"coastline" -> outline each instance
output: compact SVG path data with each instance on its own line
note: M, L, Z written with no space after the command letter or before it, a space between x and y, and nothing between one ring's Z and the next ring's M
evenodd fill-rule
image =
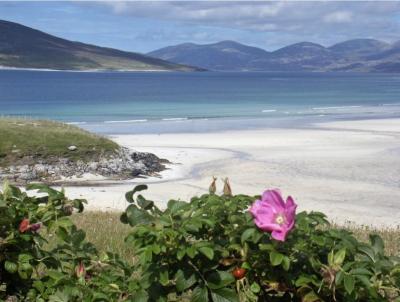
M178 70L157 69L151 70L153 69L141 70L129 70L119 69L115 70L109 69L94 69L76 70L70 69L63 70L59 69L37 68L28 68L16 67L0 66L0 71L4 70L11 71L32 71L53 72L75 72L79 73L102 72L181 72Z
M98 184L94 186L65 186L68 196L89 199L88 210L100 210L117 211L124 210L127 205L124 199L124 193L140 182L149 184L149 190L143 193L162 207L172 198L187 200L192 196L206 193L212 176L219 176L218 189L222 189L222 178L229 176L234 193L258 194L267 188L280 188L284 195L292 195L299 204L299 211L308 210L323 211L330 220L340 223L350 221L360 224L379 226L396 226L400 220L400 170L395 167L400 167L400 118L379 120L345 121L314 124L312 127L299 129L287 128L283 129L277 128L200 133L113 135L109 136L121 145L140 151L153 153L174 163L161 173L161 178L136 179L117 183Z

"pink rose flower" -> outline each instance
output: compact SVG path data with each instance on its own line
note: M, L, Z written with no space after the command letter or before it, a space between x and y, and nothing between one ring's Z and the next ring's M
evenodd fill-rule
M287 197L286 204L284 201L279 190L274 188L273 190L266 190L263 194L261 200L256 200L250 208L250 213L253 215L255 224L263 231L270 232L273 238L279 241L285 241L287 235L294 226L295 220L295 214L297 206L291 196Z

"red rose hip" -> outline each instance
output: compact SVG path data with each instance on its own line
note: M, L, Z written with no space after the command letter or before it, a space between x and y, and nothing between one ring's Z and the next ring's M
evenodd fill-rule
M238 280L244 278L247 272L246 269L237 267L238 268L236 268L232 271L232 275Z

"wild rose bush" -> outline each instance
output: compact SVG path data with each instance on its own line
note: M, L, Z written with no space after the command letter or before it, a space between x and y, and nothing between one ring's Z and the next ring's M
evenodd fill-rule
M123 223L128 223L134 228L126 240L136 252L139 258L138 269L141 273L140 301L175 301L186 298L193 302L260 301L392 301L399 300L400 276L399 258L385 256L383 241L379 236L372 235L369 244L358 242L348 231L329 229L329 224L324 214L316 212L295 214L296 204L290 196L285 203L280 192L276 190L267 191L261 196L254 197L242 195L231 196L230 189L222 196L210 194L192 198L189 203L177 200L170 200L165 211L161 210L141 195L132 198L137 191L144 190L147 186L140 186L125 195L131 204L120 218Z
M85 233L75 227L69 218L73 211L81 212L85 201L80 199L70 200L66 198L63 192L57 191L43 185L30 185L27 190L37 190L45 196L39 197L31 197L26 193L15 187L6 184L0 194L0 301L111 301L117 301L124 290L128 292L128 288L119 288L115 283L129 284L127 276L131 276L133 269L116 255L108 254L100 255L92 244L85 241ZM56 237L56 242L54 246L48 246L47 239L51 236Z
M189 202L170 200L165 210L158 209L153 202L137 194L148 187L142 185L127 193L126 198L130 204L121 217L121 221L132 226L132 231L125 241L136 252L138 260L136 265L129 265L117 255L98 252L94 246L85 240L85 233L74 226L68 217L74 211L83 211L84 200L68 200L63 193L41 185L32 186L28 189L38 189L46 195L42 197L31 197L14 187L6 185L0 196L0 300L17 301L183 301L203 302L266 301L399 301L400 275L399 257L385 257L383 242L378 236L372 235L369 244L358 242L348 231L329 229L324 215L316 212L296 214L296 202L290 197L285 201L278 190L267 191L261 196L231 195L228 181L224 196L209 194L194 198ZM56 238L50 247L45 241L50 235Z

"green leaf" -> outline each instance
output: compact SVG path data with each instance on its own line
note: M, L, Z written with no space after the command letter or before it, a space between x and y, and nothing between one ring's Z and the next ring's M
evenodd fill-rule
M136 205L130 204L126 210L126 214L127 220L131 226L135 226L139 224L148 224L152 222L153 221L153 217L145 211L140 209L136 206Z
M189 246L191 247L186 248L186 253L192 260L195 256L197 251L195 247L193 246Z
M309 292L303 297L302 302L314 302L321 301L320 297L313 291Z
M181 292L192 286L196 281L195 275L188 272L185 273L183 270L178 270L176 274L175 273L176 285L177 291Z
M208 289L203 286L197 286L193 291L191 301L194 302L207 302L209 301L208 294Z
M132 294L131 301L140 302L147 302L149 301L149 297L147 292L144 290L141 290L137 291Z
M184 257L186 253L186 249L183 248L179 250L178 251L176 255L176 256L178 260L182 260Z
M370 237L370 241L373 248L376 254L384 255L384 243L382 239L379 235L375 234L372 234L368 237Z
M17 272L18 268L18 265L16 263L6 260L4 266L4 267L8 272L13 274L13 273Z
M369 289L371 286L370 278L365 275L355 275L355 278L359 280L365 287Z
M364 254L368 256L372 261L373 262L375 262L375 253L373 249L367 245L360 245L358 248L359 251Z
M230 288L223 288L219 289L216 289L211 291L211 295L212 299L213 302L239 302L238 297L235 291L236 290L234 290Z
M134 203L134 201L133 197L135 193L140 191L147 190L147 185L137 185L132 191L128 191L125 195L126 200L130 203Z
M353 292L355 284L355 280L353 276L346 274L344 277L344 286L348 294L351 294Z
M159 278L161 285L166 286L169 282L169 273L167 268L162 268L160 272Z
M212 260L214 257L214 252L212 248L208 247L200 247L198 250L209 259Z
M290 268L290 261L289 257L285 256L284 257L282 261L282 266L285 271L288 271Z
M167 207L173 215L174 214L175 214L182 209L186 208L189 204L183 201L173 200L169 200L171 201L168 201Z
M72 235L72 242L74 246L79 246L84 240L86 236L85 232L82 230L76 230Z
M154 202L150 200L145 199L142 195L138 195L137 199L137 203L141 209L148 210L152 208L154 204Z
M273 266L277 266L281 264L284 258L284 255L278 252L272 251L270 254L270 261Z
M355 268L357 269L353 269L349 272L352 274L355 275L369 275L369 276L373 275L373 273L367 269L363 268Z
M19 254L18 257L18 262L23 263L29 262L29 261L33 259L33 256L29 254Z
M250 228L248 229L247 229L242 233L241 238L241 242L243 243L253 236L257 231L255 228Z
M235 282L235 278L233 276L230 272L222 271L215 271L208 275L207 280L209 288L214 289L219 289L224 287Z
M254 293L259 293L261 289L261 288L258 283L254 282L253 282L250 287L250 290Z
M342 248L344 249L341 249L337 252L335 253L334 258L334 264L338 265L342 265L346 255L346 249Z

